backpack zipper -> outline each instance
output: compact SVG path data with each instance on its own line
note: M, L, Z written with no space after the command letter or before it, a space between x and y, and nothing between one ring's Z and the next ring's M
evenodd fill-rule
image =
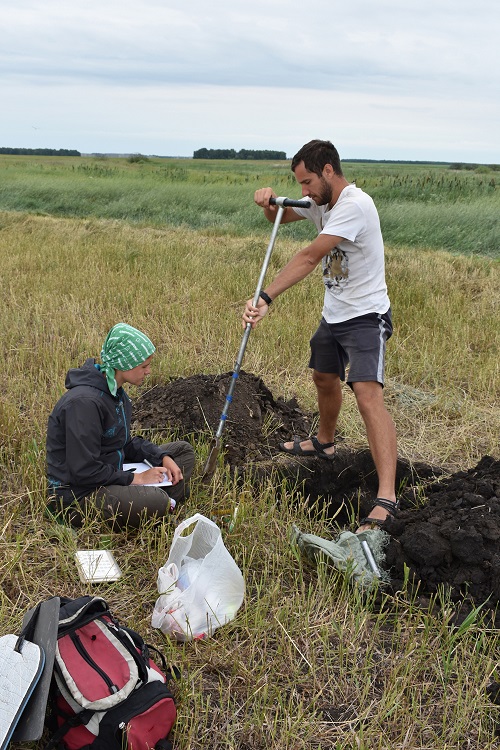
M84 647L79 636L75 633L71 633L70 637L77 651L87 664L99 674L109 689L110 694L114 694L118 692L118 688L109 677L90 656Z

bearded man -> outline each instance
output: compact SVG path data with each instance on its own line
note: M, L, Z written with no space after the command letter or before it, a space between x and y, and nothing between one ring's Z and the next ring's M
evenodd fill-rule
M397 450L395 425L384 403L383 391L386 343L392 334L392 316L385 278L384 246L378 213L372 198L344 178L338 152L330 141L313 140L303 146L292 159L291 167L302 190L302 196L311 200L311 208L285 208L281 223L310 219L319 233L315 240L299 251L261 293L257 306L249 299L243 314L243 325L256 326L266 314L274 299L306 277L322 261L324 292L322 319L310 341L311 353L309 365L317 391L319 418L317 434L305 437L295 436L280 446L283 451L294 456L313 456L332 461L335 456L334 438L342 401L342 382L346 380L354 393L358 408L365 425L368 442L378 476L378 493L369 517L361 520L358 531L382 524L397 508L395 485ZM270 222L274 222L278 207L269 201L277 196L271 187L256 190L254 199ZM288 315L301 315L301 310L289 310Z

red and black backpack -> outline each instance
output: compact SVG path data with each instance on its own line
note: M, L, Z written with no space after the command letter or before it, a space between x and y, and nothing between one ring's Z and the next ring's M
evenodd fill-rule
M52 710L48 724L53 733L45 749L81 750L169 750L172 746L168 737L176 718L176 707L168 683L171 677L162 654L146 644L138 633L121 625L111 613L105 600L99 597L84 596L76 599L61 598L61 602L54 670ZM149 655L152 649L160 658L163 669L159 668Z

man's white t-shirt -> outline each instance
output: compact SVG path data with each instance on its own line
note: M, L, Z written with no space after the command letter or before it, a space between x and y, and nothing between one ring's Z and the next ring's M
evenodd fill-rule
M361 315L373 312L383 314L389 309L390 305L385 279L384 248L378 213L372 198L354 185L348 185L343 190L334 206L329 211L327 206L318 206L312 200L310 209L293 208L296 213L314 222L319 234L338 236L344 238L322 261L323 277L325 288L323 316L328 323L339 323Z

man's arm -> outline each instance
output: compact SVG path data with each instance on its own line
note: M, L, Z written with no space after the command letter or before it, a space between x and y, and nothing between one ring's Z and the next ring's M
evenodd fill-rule
M308 276L318 264L324 256L328 254L343 238L335 236L320 234L311 244L300 250L278 274L275 278L264 290L269 297L273 300L289 288ZM254 308L253 298L247 301L243 315L243 327L251 322L252 328L264 317L269 307L263 299L259 299L258 304Z

